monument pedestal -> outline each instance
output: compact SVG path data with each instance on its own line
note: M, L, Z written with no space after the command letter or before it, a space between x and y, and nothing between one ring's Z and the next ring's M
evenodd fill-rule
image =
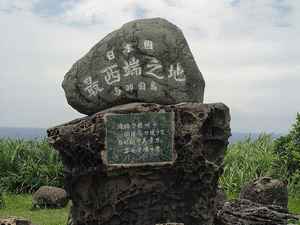
M215 212L215 199L219 177L222 173L222 164L230 133L230 116L228 107L221 103L215 104L185 103L174 105L162 105L146 103L133 103L108 109L86 117L52 128L48 129L48 141L61 155L65 170L65 187L73 203L71 214L73 225L151 225L171 223L189 225L212 225Z

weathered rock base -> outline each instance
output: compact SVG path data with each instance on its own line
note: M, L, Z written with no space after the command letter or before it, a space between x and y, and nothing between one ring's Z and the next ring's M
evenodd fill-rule
M13 217L8 217L10 218L1 219L0 217L0 224L3 225L32 225L30 221L25 219Z
M253 202L259 203L265 205L277 205L282 207L286 209L288 208L288 192L287 183L286 181L282 181L275 179L270 178L272 177L261 177L259 178L246 184L241 190L239 198L242 199L247 199L252 201Z
M211 104L189 103L165 106L156 104L134 103L113 108L49 129L48 134L49 143L57 149L62 157L65 169L65 182L66 190L73 203L71 214L71 221L75 225L152 225L170 222L182 223L186 225L212 225L216 211L214 201L218 185L218 178L222 173L224 153L227 146L230 133L230 120L229 109L223 104ZM178 157L174 163L160 166L149 166L122 168L109 168L102 162L101 153L106 149L105 140L106 135L104 117L108 113L118 113L163 112L175 112L175 124L174 147Z
M225 203L222 209L218 211L216 220L214 225L286 225L288 220L298 220L298 218L288 213L287 209L280 206L274 205L264 205L257 203L255 203L249 200L243 199L237 199Z

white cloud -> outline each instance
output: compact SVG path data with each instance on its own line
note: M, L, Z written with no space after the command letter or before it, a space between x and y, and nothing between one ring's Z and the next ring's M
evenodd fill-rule
M95 0L89 0L87 1L82 1L69 9L66 9L65 13L62 15L61 19L65 22L70 24L85 25L91 25L98 24L98 28L100 25L102 30L105 29L119 28L123 23L134 19L136 7L135 0L122 0L122 3L118 0L113 0L102 2Z
M0 3L0 10L7 11L26 11L31 10L33 6L37 1L37 0L18 0L1 0Z
M233 130L248 131L264 131L282 132L287 131L296 114L300 109L300 100L296 85L300 83L299 68L300 48L299 43L300 29L298 22L300 18L300 2L294 1L262 0L245 1L195 0L156 0L148 1L126 0L121 1L113 0L108 1L90 0L81 1L71 0L64 2L64 11L56 16L40 17L32 10L37 1L12 1L0 0L0 19L1 33L0 37L1 79L2 86L0 90L1 111L0 126L36 126L47 127L79 116L67 104L60 86L63 76L73 63L109 32L120 27L124 23L138 17L164 17L179 26L184 32L201 71L205 77L207 86L205 94L207 102L224 102L231 107Z

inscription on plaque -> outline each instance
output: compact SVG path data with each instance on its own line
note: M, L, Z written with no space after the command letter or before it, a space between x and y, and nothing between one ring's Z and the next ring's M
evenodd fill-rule
M109 165L135 165L171 163L175 160L175 154L173 150L174 122L174 112L147 112L143 113L119 114L110 114L105 117L106 125L106 150L104 154L104 161Z

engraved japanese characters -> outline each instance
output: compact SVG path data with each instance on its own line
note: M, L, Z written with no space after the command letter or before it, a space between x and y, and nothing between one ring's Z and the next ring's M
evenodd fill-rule
M67 73L63 82L63 86L69 104L80 112L89 115L99 111L114 106L134 102L155 102L161 104L173 104L183 102L202 102L205 83L201 73L198 68L186 41L181 31L174 25L164 19L156 18L154 19L146 19L133 21L124 25L119 29L109 34L97 44L81 59L74 64L69 72Z
M103 152L103 157L106 164L116 166L124 166L153 165L160 165L174 162L176 154L173 148L174 130L174 113L168 112L149 112L145 113L118 114L106 115L106 151Z

